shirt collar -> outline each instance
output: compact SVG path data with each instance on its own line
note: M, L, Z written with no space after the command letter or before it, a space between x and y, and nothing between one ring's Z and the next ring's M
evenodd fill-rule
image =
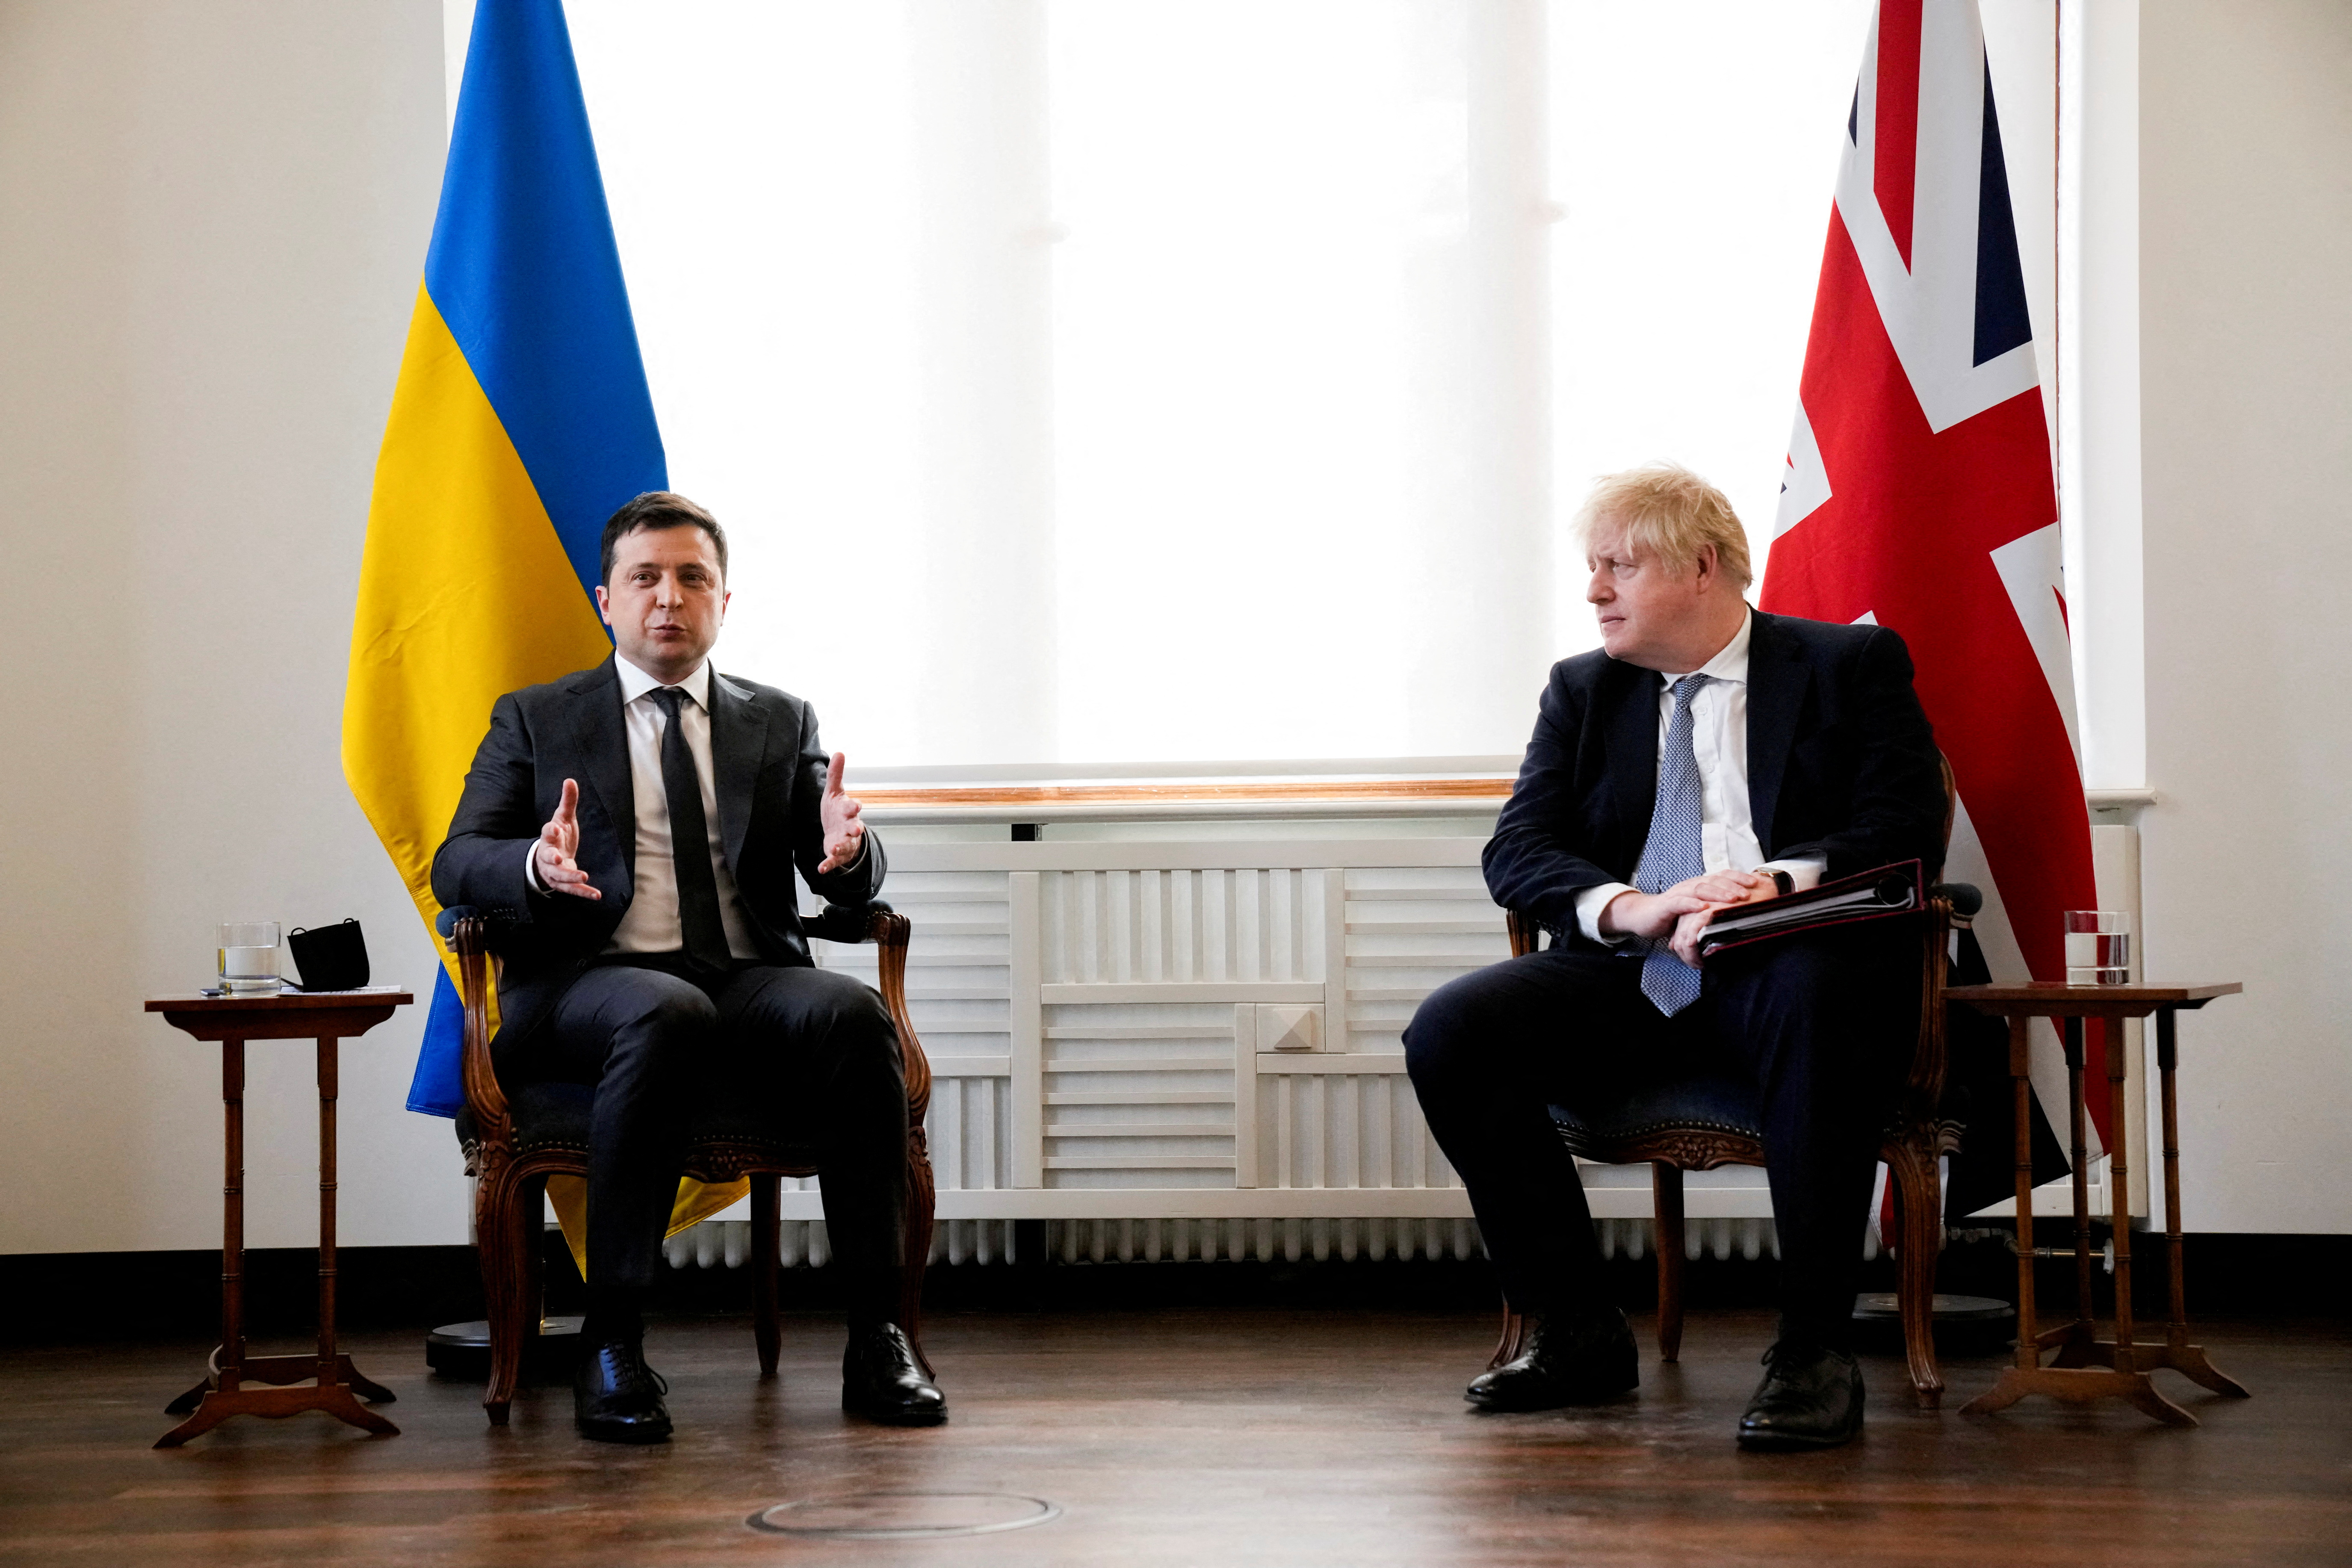
M616 652L614 662L625 705L665 684ZM676 684L698 705L709 710L708 689L711 668L707 658L692 673Z
M1662 679L1669 689L1686 673L1704 674L1715 681L1744 684L1748 671L1750 641L1753 623L1753 609L1744 611L1741 625L1733 637L1717 655L1696 671L1662 675Z

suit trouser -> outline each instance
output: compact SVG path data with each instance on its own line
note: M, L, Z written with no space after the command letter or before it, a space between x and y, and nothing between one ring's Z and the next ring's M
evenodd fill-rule
M726 973L697 973L677 954L617 957L586 970L555 1004L548 1021L505 1071L532 1079L579 1082L594 1087L589 1146L587 1255L591 1286L641 1291L653 1282L680 1173L691 1107L723 1095L752 1107L778 1140L815 1149L830 1243L850 1289L852 1315L893 1319L907 1226L907 1106L899 1038L884 1004L875 991L844 973L810 967L741 964Z
M1486 968L1444 985L1421 1005L1405 1034L1408 1068L1431 1130L1465 1184L1507 1301L1517 1310L1542 1310L1601 1300L1601 1261L1581 1183L1548 1110L1550 1105L1601 1104L1636 1075L1650 1082L1707 1052L1748 1073L1759 1093L1768 1175L1780 1246L1783 1330L1838 1345L1847 1342L1881 1122L1907 1057L1917 1005L1916 933L1912 921L1893 920L1784 938L1708 959L1701 998L1669 1020L1639 991L1641 960L1586 948L1555 947Z

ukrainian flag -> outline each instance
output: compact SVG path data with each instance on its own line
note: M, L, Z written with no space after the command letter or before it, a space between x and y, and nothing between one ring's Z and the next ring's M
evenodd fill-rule
M477 7L436 223L375 475L353 631L341 739L345 776L430 927L438 911L428 873L499 695L601 662L612 645L593 605L602 524L618 506L641 491L667 489L666 465L561 0L481 0ZM413 1110L453 1117L461 1107L461 1010L446 947L408 1103Z

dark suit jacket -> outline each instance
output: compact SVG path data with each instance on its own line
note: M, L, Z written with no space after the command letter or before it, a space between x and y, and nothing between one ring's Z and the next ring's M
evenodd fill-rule
M1758 613L1753 616L1747 698L1749 795L1753 823L1767 858L1824 857L1829 879L1917 858L1933 876L1941 860L1944 802L1939 753L1912 684L1912 666L1901 637L1888 628L1817 622ZM1555 664L1517 783L1482 858L1486 879L1497 905L1524 912L1572 943L1583 943L1573 911L1579 891L1606 882L1630 882L1648 834L1656 789L1660 686L1658 674L1593 651Z
M619 682L611 658L599 667L500 697L469 772L459 806L432 867L433 892L443 906L475 905L491 919L494 942L504 964L499 988L501 1058L525 1039L574 978L604 950L635 892L635 807ZM821 877L815 871L824 856L820 803L828 763L811 707L785 692L719 675L714 668L709 685L712 766L723 848L762 960L777 965L811 965L793 883L793 868L827 901L855 904L875 897L887 866L879 837L869 827L859 860ZM580 866L604 895L599 901L532 891L525 876L526 847L553 815L567 777L579 781Z

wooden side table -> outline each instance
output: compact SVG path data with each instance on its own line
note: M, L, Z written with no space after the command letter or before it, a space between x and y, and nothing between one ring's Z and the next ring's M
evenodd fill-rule
M373 1433L394 1436L399 1428L359 1401L392 1402L393 1394L362 1375L336 1348L336 1115L340 1038L359 1037L414 999L408 993L391 989L337 993L299 993L239 996L188 994L150 998L144 1009L198 1039L221 1042L226 1154L225 1163L221 1344L212 1359L206 1378L166 1407L166 1414L188 1416L156 1442L155 1447L175 1447L236 1415L282 1417L318 1409ZM243 1093L247 1040L316 1039L320 1113L319 1329L316 1355L246 1356L243 1290ZM291 1384L315 1379L314 1386L249 1389L245 1384Z
M2189 1342L2184 1302L2176 1080L2178 1013L2242 990L2239 983L2189 984L2072 985L2053 983L1949 987L1947 997L2008 1019L2014 1104L2019 1265L2018 1355L1993 1389L1963 1405L1963 1414L1990 1414L2032 1393L2078 1403L2116 1396L2167 1424L2196 1426L2198 1420L2155 1388L2148 1373L2168 1366L2213 1392L2247 1398L2249 1391L2213 1367L2203 1348ZM2143 1017L2157 1015L2169 1294L2166 1341L2162 1344L2136 1343L2132 1307L2132 1255L2128 1205L2125 1055L2119 1048L2107 1053L2109 1116L2116 1141L2109 1152L2116 1305L2113 1339L2097 1339L2091 1313L2092 1258L2088 1198L2083 1020ZM2077 1310L2072 1323L2038 1331L2034 1314L2029 1044L2031 1021L2039 1016L2061 1022L2069 1078ZM2045 1367L2041 1352L2054 1348L2058 1354Z

